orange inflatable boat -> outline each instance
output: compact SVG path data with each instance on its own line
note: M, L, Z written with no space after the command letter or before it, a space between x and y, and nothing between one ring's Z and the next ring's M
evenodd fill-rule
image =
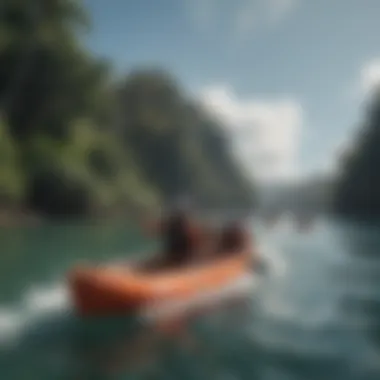
M221 259L195 267L147 272L143 270L136 270L124 266L112 267L82 267L75 268L69 275L69 285L73 303L78 314L82 316L99 316L124 314L137 311L150 305L155 304L182 301L201 295L206 292L211 292L235 280L248 271L249 261L246 253L232 257Z

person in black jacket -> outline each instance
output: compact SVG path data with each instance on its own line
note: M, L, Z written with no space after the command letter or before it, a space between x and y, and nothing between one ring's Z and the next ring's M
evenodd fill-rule
M155 233L161 235L162 239L162 248L159 259L160 267L165 266L169 267L176 266L180 266L192 261L197 251L200 247L202 239L201 229L198 223L194 221L191 215L189 204L179 203L169 211L167 215L163 216L160 220L154 223L154 228Z

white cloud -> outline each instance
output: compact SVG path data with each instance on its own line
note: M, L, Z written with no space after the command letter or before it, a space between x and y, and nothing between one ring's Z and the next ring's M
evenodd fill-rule
M357 76L354 81L350 83L344 95L347 100L361 103L367 101L372 96L373 92L376 88L380 87L380 57L368 61L362 64Z
M241 100L228 86L220 85L206 88L200 94L202 103L208 111L212 113L224 123L239 156L245 166L259 179L263 181L281 179L288 179L296 177L300 174L299 159L298 155L303 117L302 107L298 101L288 98L267 100L250 97Z
M367 63L362 67L360 75L360 84L361 92L365 95L369 94L376 88L380 85L380 57Z

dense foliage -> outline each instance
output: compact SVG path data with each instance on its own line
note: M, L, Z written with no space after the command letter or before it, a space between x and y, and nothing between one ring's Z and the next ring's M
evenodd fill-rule
M26 207L51 217L76 216L140 210L167 201L181 192L191 192L204 204L214 206L250 206L252 202L252 185L239 171L221 127L195 103L187 98L182 90L171 76L161 70L133 71L120 83L115 84L108 64L91 55L82 42L82 37L88 26L88 19L80 1L60 0L3 0L1 6L0 31L0 200L4 206Z
M342 160L342 165L341 172L335 196L335 208L337 212L343 215L368 219L380 217L380 176L378 171L380 164L380 92L375 93L367 111L366 118L359 132L354 149L347 153Z

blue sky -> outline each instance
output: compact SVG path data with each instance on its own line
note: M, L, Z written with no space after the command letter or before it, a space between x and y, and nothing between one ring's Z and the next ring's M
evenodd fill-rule
M361 106L366 90L380 80L380 0L84 0L93 20L93 30L88 37L88 43L95 52L111 58L118 72L126 72L137 65L157 65L169 69L188 90L201 99L210 110L225 121L239 151L246 163L264 176L291 176L308 173L331 166L335 151L346 143L361 115Z

